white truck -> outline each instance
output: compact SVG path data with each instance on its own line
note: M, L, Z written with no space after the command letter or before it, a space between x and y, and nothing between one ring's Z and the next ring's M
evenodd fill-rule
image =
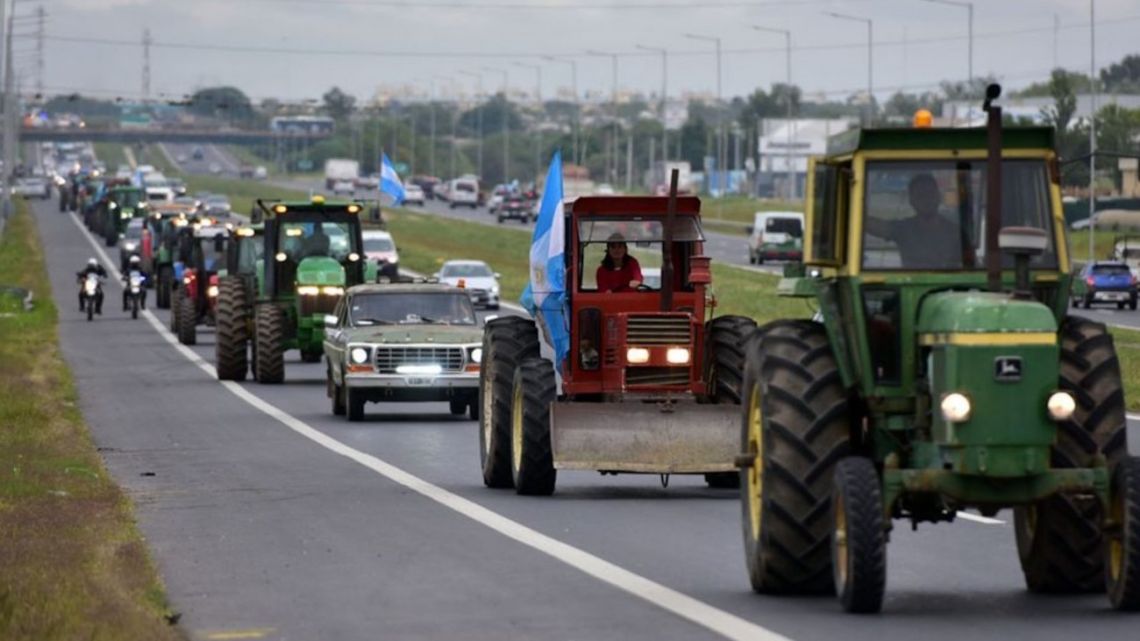
M331 190L336 182L343 181L348 181L354 184L360 173L360 164L357 160L338 158L328 158L325 163L325 182L326 189Z

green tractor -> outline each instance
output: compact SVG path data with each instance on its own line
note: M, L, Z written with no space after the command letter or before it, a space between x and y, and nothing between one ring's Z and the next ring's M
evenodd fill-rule
M1070 276L1053 129L1001 126L1000 86L987 89L985 128L861 129L838 135L809 169L804 264L787 267L778 293L811 300L819 308L814 320L777 320L757 329L749 341L742 393L741 468L743 533L752 588L763 593L836 593L848 612L879 612L886 583L886 545L894 518L922 522L952 521L960 510L975 509L985 516L1013 507L1017 547L1026 584L1032 592L1075 593L1106 590L1115 609L1140 610L1140 459L1128 456L1122 375L1112 339L1103 324L1067 315Z
M116 244L132 218L144 216L146 212L145 194L142 189L128 185L116 185L109 189L104 200L100 204L97 214L101 220L96 226L103 237L107 247L112 247Z
M235 274L219 279L217 367L219 378L234 380L245 376L244 357L247 342L251 342L254 379L262 383L281 383L284 379L284 351L299 349L302 362L318 362L323 352L324 317L331 312L347 287L376 280L376 267L363 259L360 213L365 209L360 202L327 202L319 195L310 201L292 202L258 202L260 217L264 223L262 259L258 261L252 280L247 275Z
M166 309L171 307L171 293L175 287L174 267L180 230L190 224L190 219L194 214L193 207L166 203L154 203L147 208L149 214L146 220L146 232L149 238L149 244L145 245L142 257L145 269L151 276L150 282L156 290L155 304L157 308Z
M242 225L234 230L226 247L225 263L218 273L218 291L215 312L216 334L216 369L219 379L240 381L245 379L249 366L247 345L254 330L251 310L255 309L257 290L257 277L261 270L264 248L264 224Z

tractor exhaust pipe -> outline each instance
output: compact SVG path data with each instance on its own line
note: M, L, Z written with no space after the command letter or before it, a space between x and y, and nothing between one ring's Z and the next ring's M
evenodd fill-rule
M988 289L999 293L1002 289L1001 259L999 243L999 235L1002 218L1002 165L1002 107L992 103L1001 96L1001 85L994 83L987 86L983 109L987 114L987 177L986 194L987 210L985 222L985 255Z
M677 206L679 170L674 168L671 173L669 194L666 215L664 223L662 248L661 287L660 310L665 313L673 310L673 275L674 271L673 264L673 229Z

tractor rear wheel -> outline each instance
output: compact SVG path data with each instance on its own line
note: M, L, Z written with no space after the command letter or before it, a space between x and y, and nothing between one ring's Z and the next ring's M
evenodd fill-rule
M284 329L285 317L284 310L271 304L258 305L255 311L256 376L258 383L275 384L284 382Z
M1113 607L1118 610L1135 611L1140 610L1140 457L1127 457L1117 465L1112 484L1110 514L1114 529L1107 535L1106 566L1105 580L1109 598Z
M556 471L553 465L550 424L550 406L556 399L557 392L553 364L541 358L527 358L516 368L512 388L511 415L511 470L513 483L518 494L547 496L553 493L556 480Z
M156 291L156 307L162 309L170 308L171 300L172 272L169 267L164 267L159 269L155 287Z
M827 594L834 590L829 542L832 536L831 511L834 472L838 463L852 453L853 420L848 398L824 326L810 321L777 321L759 328L749 340L743 387L745 409L742 422L742 450L753 457L742 475L742 515L746 561L753 590L758 592Z
M756 328L755 322L749 318L738 316L723 316L711 320L706 326L706 337L704 379L709 385L710 400L715 403L740 404L746 342ZM707 485L715 489L732 489L740 487L740 474L735 471L704 474Z
M173 294L169 303L170 314L169 317L169 328L173 334L178 335L180 323L180 317L182 309L179 303L180 298L177 294Z
M178 320L177 335L180 343L184 345L196 345L196 332L197 310L196 301L188 295L183 295L178 297Z
M878 472L870 460L862 457L847 457L836 466L832 494L832 511L834 532L832 538L832 564L835 588L845 611L853 613L875 613L881 610L886 582L886 532Z
M481 466L485 485L494 488L508 488L513 486L511 463L511 409L514 375L519 363L527 358L537 358L540 354L539 338L534 322L528 319L504 315L485 324L482 348L483 352L478 401L480 421L479 430Z
M216 313L216 341L215 364L219 380L229 380L240 381L245 379L248 369L247 345L249 341L248 318L249 311L246 305L245 283L239 278L226 277L219 280L219 289Z
M1122 379L1112 337L1103 324L1077 317L1067 317L1061 324L1060 389L1070 392L1076 400L1076 411L1070 420L1058 424L1057 442L1053 449L1052 465L1059 468L1090 467L1099 453L1105 455L1111 472L1127 453L1125 412ZM1055 495L1030 506L1015 508L1015 532L1019 556L1028 589L1033 592L1054 593L1098 592L1104 589L1104 547L1101 524L1103 516L1098 501L1090 497Z

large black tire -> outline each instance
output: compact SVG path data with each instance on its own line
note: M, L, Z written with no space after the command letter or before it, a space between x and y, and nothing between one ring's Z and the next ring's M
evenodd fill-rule
M832 533L830 517L834 473L837 463L853 452L852 437L855 421L824 326L810 321L777 321L760 328L749 341L743 388L742 451L754 454L750 467L743 470L741 497L746 561L752 587L758 592L828 594L834 591L829 543Z
M177 333L179 342L184 345L196 345L196 332L197 310L196 301L185 294L178 298L179 312L179 317Z
M512 389L515 371L519 363L527 358L537 358L540 354L539 338L534 322L528 319L512 316L503 316L485 324L482 347L483 352L478 401L480 408L479 434L481 467L485 485L494 488L513 488L510 441Z
M1115 609L1130 611L1140 610L1140 457L1127 457L1120 461L1116 468L1112 484L1110 514L1114 527L1107 537L1105 581L1110 602Z
M131 307L131 315L132 319L137 319L138 317L140 306L140 296L136 296L132 298Z
M549 412L557 394L553 364L541 358L527 358L516 368L512 386L511 470L513 483L518 494L547 496L553 493L556 480L556 471L553 465Z
M169 321L169 328L171 332L177 336L179 331L182 309L182 307L179 303L181 296L176 292L171 294Z
M1091 467L1097 454L1104 454L1111 472L1127 453L1125 410L1122 379L1112 337L1103 324L1078 317L1067 317L1061 324L1060 388L1074 394L1077 407L1072 419L1058 424L1057 441L1051 458L1054 468ZM1077 593L1098 592L1104 589L1104 546L1101 524L1103 515L1098 501L1090 497L1055 495L1034 505L1015 509L1015 532L1020 561L1028 590L1043 593Z
M886 584L886 531L878 473L869 458L850 457L838 462L834 475L832 516L834 531L831 550L835 589L845 610L852 613L875 613L881 610Z
M284 310L271 304L258 305L255 311L256 378L259 383L268 384L278 384L284 382L284 365L285 317Z
M216 340L215 363L218 379L223 380L241 381L245 379L249 368L247 352L247 345L249 341L249 310L246 304L245 283L240 278L226 277L220 279L216 313Z
M740 404L746 342L756 328L755 320L739 316L723 316L712 320L706 325L704 379L709 385L709 398L713 403ZM740 487L740 474L735 472L704 474L708 487L716 489L732 489Z
M162 309L170 308L171 300L172 272L169 267L161 267L158 273L155 287L156 291L156 297L155 304L157 308Z

